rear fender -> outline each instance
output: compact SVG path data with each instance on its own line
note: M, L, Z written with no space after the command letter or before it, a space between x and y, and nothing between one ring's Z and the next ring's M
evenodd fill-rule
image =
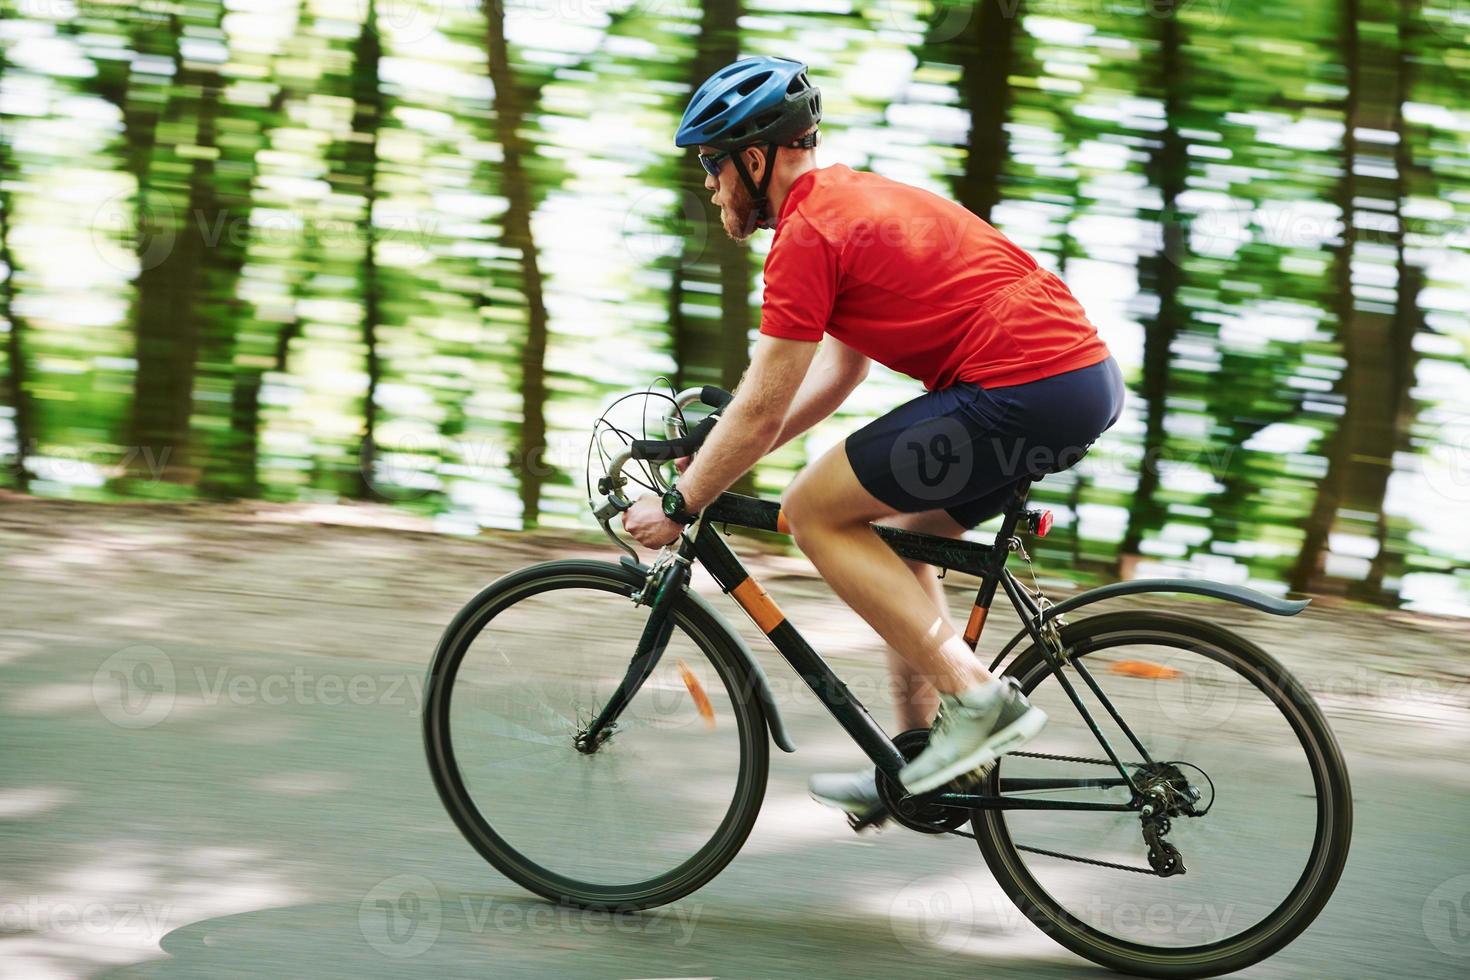
M1242 586L1191 579L1163 578L1135 580L1110 584L1086 591L1048 608L1041 617L1043 623L1086 605L1126 595L1154 593L1194 594L1230 601L1278 616L1294 616L1307 607L1311 600L1285 600ZM1029 631L1024 628L1013 636L996 656L989 669L992 673L1020 642L1030 637Z

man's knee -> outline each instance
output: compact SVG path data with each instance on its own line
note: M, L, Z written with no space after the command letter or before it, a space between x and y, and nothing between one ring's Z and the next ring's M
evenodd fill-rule
M815 505L812 499L813 495L799 475L783 493L781 499L781 512L793 537L798 540L803 531L811 527L810 516L815 513L820 513L821 508Z

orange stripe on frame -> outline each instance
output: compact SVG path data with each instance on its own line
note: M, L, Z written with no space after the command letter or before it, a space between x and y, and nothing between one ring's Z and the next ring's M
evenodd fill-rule
M768 634L784 621L784 615L760 584L752 578L748 577L732 590L731 594L762 631Z
M972 609L964 634L965 641L973 650L976 646L988 612L987 608L975 604Z

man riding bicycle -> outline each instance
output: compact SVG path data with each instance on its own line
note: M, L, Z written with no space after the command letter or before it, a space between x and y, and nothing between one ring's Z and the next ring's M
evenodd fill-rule
M693 95L674 142L696 147L727 234L742 242L760 227L776 231L765 266L760 334L746 372L719 424L665 499L643 497L623 517L625 530L646 547L661 548L761 458L831 415L865 377L872 359L923 383L926 392L860 429L800 472L782 496L782 511L795 541L834 590L889 644L901 729L932 726L928 746L899 772L910 793L929 793L1035 738L1047 719L1014 687L988 674L952 622L933 566L901 560L869 527L875 522L954 538L1000 512L1016 483L1069 468L1121 412L1124 388L1119 368L1065 284L971 211L930 192L840 165L818 168L815 156L821 97L800 62L761 56L738 61L713 74ZM879 803L872 767L853 774L818 774L810 780L813 797L853 813L867 813Z

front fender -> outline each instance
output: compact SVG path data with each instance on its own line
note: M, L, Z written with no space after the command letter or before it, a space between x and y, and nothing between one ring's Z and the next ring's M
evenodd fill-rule
M1044 622L1086 605L1126 595L1145 593L1177 593L1201 595L1233 602L1275 615L1286 616L1296 615L1309 605L1310 600L1284 600L1241 586L1193 579L1161 578L1157 579L1142 579L1115 583L1088 590L1048 608L1041 617ZM1017 644L1030 637L1029 631L1023 628L1007 642L988 668L993 672Z

